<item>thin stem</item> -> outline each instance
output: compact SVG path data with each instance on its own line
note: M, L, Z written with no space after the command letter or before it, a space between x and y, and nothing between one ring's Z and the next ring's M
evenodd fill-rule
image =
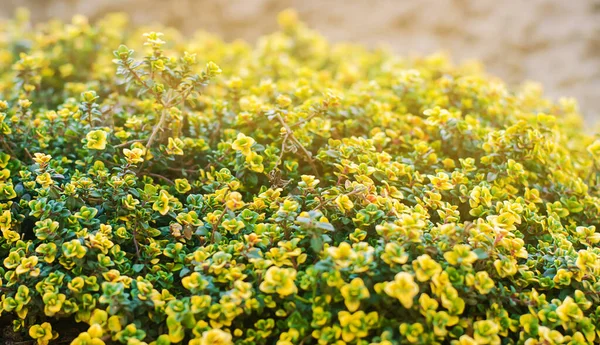
M316 111L306 118L295 123L291 125L290 124L290 128L294 128L303 124L310 121L310 120L319 115L323 112L320 111Z
M289 135L286 134L283 139L282 142L281 150L276 166L278 166L282 163L283 155L285 152L285 146L288 139Z
M15 156L16 156L13 150L12 149L5 140L4 138L1 138L1 141L6 150L10 153L10 155L16 158Z
M311 304L312 302L307 299L302 297L298 295L293 296L298 300L302 302L307 304Z
M132 234L134 244L136 252L136 256L139 262L140 257L141 259L139 245L137 239L136 240L137 232L136 227L134 227Z
M155 139L158 132L162 127L166 119L167 115L168 112L166 108L163 108L158 124L154 126L153 130L146 144L146 149L148 150L151 146Z
M276 116L281 125L283 126L286 131L286 135L285 139L287 140L288 138L293 141L296 146L303 152L312 168L314 172L316 177L320 177L319 176L318 170L316 166L311 152L306 149L298 140L294 135L294 133L290 127L281 116L278 112Z
M305 148L298 140L295 136L291 135L291 139L304 153L315 174L316 177L319 177L319 173L317 168L314 162L314 160L312 156L312 153Z
M138 73L128 65L126 65L127 70L128 70L141 85L152 92L158 102L164 106L165 105L160 96L160 94L156 93L141 77Z
M172 185L175 185L175 183L171 180L166 177L159 174L148 172L147 172L144 174L151 176L162 179L163 180L167 182Z
M88 118L89 126L91 127L93 126L92 119L93 121L92 112L92 104L88 103L87 118Z
M218 226L219 226L224 216L228 210L228 208L226 207L221 214L217 220L212 226L212 230L211 243L215 244L214 243L215 235L218 230Z
M29 159L33 160L33 157L27 148L24 148L24 151L29 158Z
M167 170L179 172L184 171L184 172L193 173L198 173L201 171L198 169L192 169L178 168L166 167Z

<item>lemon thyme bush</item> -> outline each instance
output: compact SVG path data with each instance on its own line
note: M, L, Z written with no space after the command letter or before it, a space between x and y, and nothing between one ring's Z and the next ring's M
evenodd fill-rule
M441 56L405 60L385 51L330 43L285 12L279 17L281 31L260 39L254 47L242 42L226 43L204 32L187 39L170 29L129 28L123 15L111 15L92 25L78 16L71 23L51 22L30 29L25 11L1 25L0 54L0 192L1 320L40 345L63 340L75 345L130 344L221 344L458 344L600 344L600 235L596 230L600 213L600 141L584 133L574 101L546 101L534 84L512 92L501 82L484 75L476 65L454 67ZM74 325L79 328L75 335L63 334Z

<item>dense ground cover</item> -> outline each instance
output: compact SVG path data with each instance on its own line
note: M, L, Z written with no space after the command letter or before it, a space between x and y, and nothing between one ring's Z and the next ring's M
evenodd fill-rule
M79 16L70 23L51 22L31 29L23 12L0 30L0 195L1 319L42 345L66 340L75 344L317 344L588 344L600 342L600 274L599 193L600 141L584 133L574 100L549 102L534 84L515 91L471 65L453 67L442 55L406 60L383 50L370 51L358 46L330 43L297 21L292 11L280 14L281 31L261 39L254 47L242 42L227 43L202 32L188 39L169 29L128 28L124 17L112 15L92 25Z

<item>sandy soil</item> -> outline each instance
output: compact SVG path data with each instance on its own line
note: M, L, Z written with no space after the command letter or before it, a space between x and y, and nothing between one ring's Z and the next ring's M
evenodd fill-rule
M600 0L331 0L86 0L0 0L0 16L10 16L16 6L25 6L32 9L34 20L42 20L53 17L68 18L77 12L96 18L108 12L121 11L129 12L135 23L159 22L179 28L186 32L203 29L217 33L227 39L241 38L252 41L262 34L276 30L276 13L285 8L295 7L304 20L333 40L355 41L370 45L385 43L391 46L400 54L424 54L446 49L456 60L477 59L483 61L489 71L513 84L528 80L541 81L549 97L572 96L579 100L582 111L589 123L600 123Z

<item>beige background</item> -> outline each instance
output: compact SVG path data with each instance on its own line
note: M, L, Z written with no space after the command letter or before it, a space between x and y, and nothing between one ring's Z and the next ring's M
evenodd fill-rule
M600 0L18 0L17 0L0 0L0 16L9 17L17 6L25 6L31 10L35 21L56 17L68 19L77 12L96 18L108 12L127 11L135 23L145 24L157 22L177 27L186 32L203 29L217 33L227 39L241 38L252 41L262 34L276 30L276 13L291 6L298 10L302 19L334 41L347 40L373 45L386 42L401 54L421 54L447 50L457 61L474 58L483 61L489 71L514 85L528 79L541 82L550 97L567 96L577 97L588 123L600 123Z

